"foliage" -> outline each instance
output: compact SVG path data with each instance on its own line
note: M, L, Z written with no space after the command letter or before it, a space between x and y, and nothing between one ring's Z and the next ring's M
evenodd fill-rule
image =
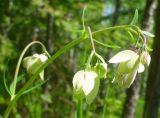
M119 30L107 30L99 35L95 32L112 25L114 10L114 2L110 0L106 2L102 0L98 1L87 1L81 0L77 2L70 0L61 1L57 0L45 1L40 0L20 1L11 0L9 3L4 0L0 4L2 10L0 10L1 15L0 22L0 70L1 78L5 72L5 76L6 86L10 86L12 81L18 58L23 49L29 42L37 40L42 42L46 47L50 54L56 55L50 60L54 61L59 55L60 57L51 64L45 71L44 79L50 81L43 84L38 78L34 81L32 86L27 86L29 87L24 96L16 103L12 113L14 117L20 117L26 115L33 118L40 117L56 117L60 118L66 116L73 117L76 110L75 102L77 102L72 93L72 79L74 74L79 70L86 68L86 63L93 48L90 44L90 40L84 40L76 46L70 49L68 53L64 53L69 48L65 47L63 51L63 56L55 52L59 51L65 45L70 42L74 41L80 37L85 39L88 34L87 28L83 30L83 22L81 18L84 6L87 6L84 16L84 25L87 26L89 25L92 30L93 39L96 51L95 57L90 62L91 69L95 68L102 60L96 54L101 55L105 63L117 52L121 50L130 48L134 46L141 47L141 41L139 41L139 35L131 33L130 28L123 28ZM88 106L85 102L83 108L84 115L90 117L98 117L103 114L104 106L106 106L104 117L115 118L121 116L126 89L118 87L116 84L110 83L112 82L115 71L111 64L107 64L111 67L107 71L107 79L100 79L100 90L96 98L91 95L90 99L95 98L94 102ZM123 0L119 15L120 16L116 24L122 25L123 24L129 24L133 16L135 8L140 10L139 21L137 18L137 11L132 21L132 25L139 24L141 19L144 6L144 2L137 0L130 2ZM3 94L0 94L0 104L2 104L2 108L0 108L0 116L4 113L6 107L10 100L9 96L5 90L3 79L0 79L0 90ZM23 85L30 79L30 75L25 75L17 85L16 92L20 90ZM25 56L33 55L35 52L42 53L41 48L37 46L34 46L26 52ZM136 115L137 117L142 111L137 109L143 108L143 94L138 102L142 105L137 106ZM20 67L19 73L26 73L25 68ZM152 37L152 34L142 31L141 33ZM149 39L149 47L152 42ZM32 90L35 85L37 87ZM140 77L143 78L144 74ZM52 33L48 33L49 30ZM73 46L73 42L71 47Z

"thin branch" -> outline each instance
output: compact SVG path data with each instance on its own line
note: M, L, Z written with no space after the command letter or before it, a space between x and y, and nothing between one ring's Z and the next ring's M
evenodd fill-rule
M90 27L86 27L88 28L89 37L92 45L92 51L95 52L95 48L92 36L92 33Z

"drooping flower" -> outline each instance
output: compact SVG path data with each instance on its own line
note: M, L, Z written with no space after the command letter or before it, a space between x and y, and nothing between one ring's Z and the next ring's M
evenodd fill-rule
M99 86L99 78L96 77L98 77L97 73L91 70L81 70L79 71L74 75L73 80L73 86L74 94L79 97L82 98L84 98L85 97L88 104L90 104L96 96L98 92Z
M23 65L25 69L26 67L27 73L32 75L36 73L40 66L41 66L45 63L48 58L45 54L34 54L34 55L26 57L23 59ZM42 80L44 80L44 70L42 70L39 75Z
M128 87L127 88L131 86L131 85L135 79L137 72L140 73L144 71L144 65L142 65L140 57L136 52L129 50L125 50L123 51L122 51L118 53L109 60L109 63L119 63L117 71L115 76L113 80L113 82L119 83L117 84L124 87Z

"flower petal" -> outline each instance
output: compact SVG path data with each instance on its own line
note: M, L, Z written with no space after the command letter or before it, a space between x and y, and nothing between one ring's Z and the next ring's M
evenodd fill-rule
M140 64L139 63L138 72L138 73L142 73L145 69L144 65Z
M124 86L123 84L123 86L127 88L129 88L132 84L134 81L137 74L137 70L129 74L127 74L123 81Z
M95 85L95 79L97 76L97 74L96 73L92 71L89 71L85 73L85 78L83 86L82 90L83 89L85 95L88 95L93 89Z
M133 51L129 50L126 50L122 51L118 53L109 60L109 63L118 63L127 61L133 57L134 55L138 55Z
M82 87L84 82L85 72L86 71L82 70L80 71L79 71L74 75L73 80L73 88L77 91L81 89Z

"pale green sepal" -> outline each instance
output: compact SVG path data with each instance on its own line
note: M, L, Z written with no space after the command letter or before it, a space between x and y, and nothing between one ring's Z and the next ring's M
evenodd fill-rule
M86 100L87 104L91 104L97 95L99 90L100 80L101 79L97 78L95 80L95 85L91 92L86 96Z
M123 81L123 87L128 88L131 86L134 81L137 74L137 70L132 73L127 74Z
M38 74L40 75L40 79L43 80L44 80L44 70L43 70Z
M133 56L137 55L134 51L130 50L126 50L122 51L118 53L109 60L109 63L119 63L127 61L133 57Z

